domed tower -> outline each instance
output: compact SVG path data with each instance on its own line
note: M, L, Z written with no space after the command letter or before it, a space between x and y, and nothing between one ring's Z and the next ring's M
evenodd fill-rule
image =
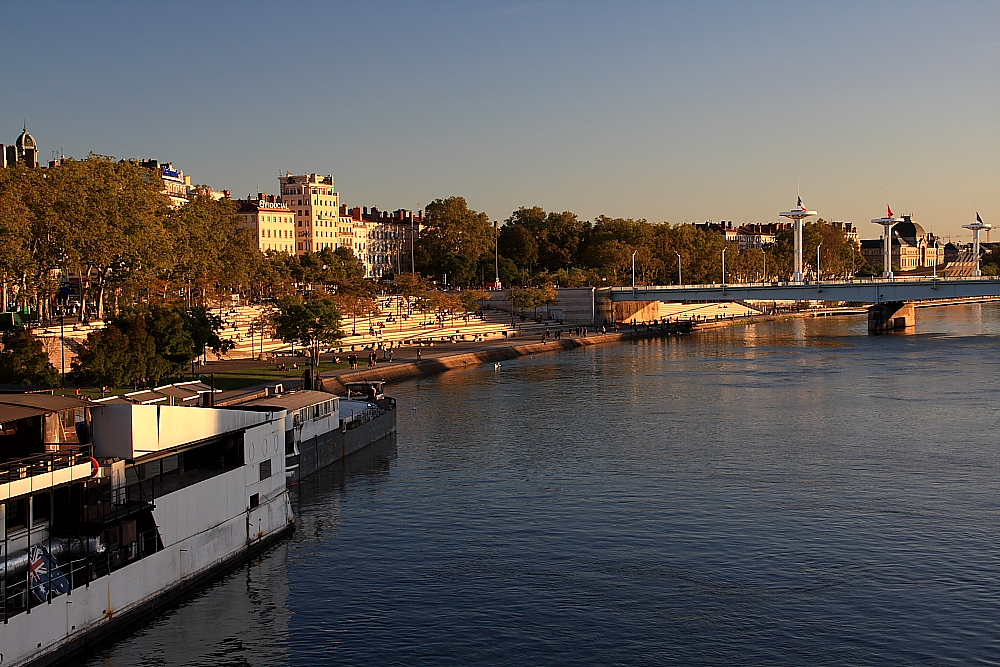
M17 161L22 162L29 167L37 167L39 163L38 160L38 149L37 144L33 136L28 133L25 124L22 132L16 140L15 145L17 157Z

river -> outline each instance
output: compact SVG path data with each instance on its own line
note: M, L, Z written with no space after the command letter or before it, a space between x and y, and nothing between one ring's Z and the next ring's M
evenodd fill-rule
M996 664L1000 659L1000 418L998 410L1000 305L986 304L919 309L914 334L868 337L864 317L815 318L741 326L663 341L603 346L445 374L392 387L400 406L398 440L309 481L294 491L299 524L295 536L86 662L89 667L196 665L903 665Z

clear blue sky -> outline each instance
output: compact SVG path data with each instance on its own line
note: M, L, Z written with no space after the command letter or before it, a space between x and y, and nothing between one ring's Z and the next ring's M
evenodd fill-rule
M0 6L4 34L0 142L12 143L26 118L46 160L55 149L80 158L88 152L169 160L199 182L243 196L258 187L276 193L279 171L332 173L345 204L414 208L435 198L459 195L501 221L520 205L574 211L586 220L601 214L673 222L702 220L769 221L794 204L797 178L806 204L828 219L854 221L868 238L881 230L867 221L884 213L886 192L895 213L911 212L926 228L957 239L978 208L986 221L1000 226L1000 15L998 0L867 2L474 2L211 2L12 2Z

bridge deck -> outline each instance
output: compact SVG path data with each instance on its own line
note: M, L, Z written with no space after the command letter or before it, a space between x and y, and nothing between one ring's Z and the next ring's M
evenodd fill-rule
M648 286L632 288L611 288L611 301L703 301L714 302L748 300L779 301L792 300L796 301L813 300L877 303L886 302L1000 296L1000 277L979 277L975 278L921 279L897 278L891 281L882 279L859 279L840 281L775 282L720 285L667 286Z

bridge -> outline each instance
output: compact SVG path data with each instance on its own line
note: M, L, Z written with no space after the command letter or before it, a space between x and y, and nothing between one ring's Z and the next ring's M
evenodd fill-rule
M1000 277L948 278L897 278L890 279L854 279L842 281L804 281L701 285L624 287L611 289L612 302L691 301L715 302L736 301L837 301L875 304L869 310L869 331L873 333L912 326L915 321L912 304L906 302L959 298L1000 296Z

